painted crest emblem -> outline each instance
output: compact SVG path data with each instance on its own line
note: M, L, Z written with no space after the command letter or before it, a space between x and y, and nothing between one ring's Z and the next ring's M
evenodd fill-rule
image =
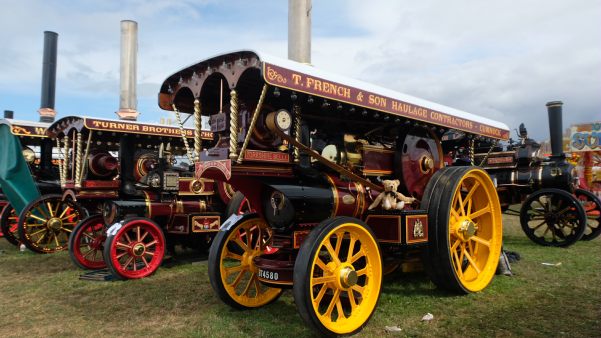
M413 231L413 237L416 238L423 238L424 236L424 230L423 223L420 221L422 220L417 219L414 224Z

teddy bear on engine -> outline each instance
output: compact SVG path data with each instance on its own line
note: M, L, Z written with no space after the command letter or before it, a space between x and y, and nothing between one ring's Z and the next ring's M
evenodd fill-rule
M416 199L412 197L407 197L396 191L401 181L397 180L383 180L384 191L379 194L373 202L368 208L368 210L372 210L381 204L382 209L387 210L395 209L396 210L402 210L406 203L412 204Z

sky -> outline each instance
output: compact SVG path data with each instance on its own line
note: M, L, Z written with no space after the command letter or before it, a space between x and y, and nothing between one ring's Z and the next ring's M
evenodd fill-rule
M513 130L523 121L534 139L548 139L546 101L564 101L563 129L574 123L601 121L601 0L519 0L493 1L459 0L452 1L312 0L312 65L318 68L361 80L506 123ZM119 106L119 74L120 20L138 21L138 109L141 113L139 120L157 122L172 115L158 108L157 97L162 81L177 70L217 54L242 49L251 49L287 58L287 23L288 1L200 0L0 0L0 110L14 110L15 118L37 120L40 106L43 31L50 30L59 33L56 103L57 116L79 115L114 118Z

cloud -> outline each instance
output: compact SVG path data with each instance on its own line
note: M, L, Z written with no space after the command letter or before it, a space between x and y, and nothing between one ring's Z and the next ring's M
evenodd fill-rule
M315 67L359 79L504 122L513 128L524 121L534 138L543 139L548 135L545 102L558 99L565 101L564 124L599 120L601 103L601 33L598 24L601 20L601 3L595 0L584 0L573 2L534 0L496 2L479 2L475 0L402 2L379 0L326 1L313 0L312 62ZM75 106L84 102L101 102L108 118L117 109L119 90L119 20L134 19L139 25L138 96L144 120L164 115L156 105L156 95L163 80L175 71L212 55L243 48L257 49L281 57L287 57L287 2L255 1L137 0L61 1L22 0L6 4L0 13L2 50L0 54L0 104L33 112L37 107L41 74L42 30L53 30L59 33L57 106L66 114L84 109L102 115L100 108ZM32 99L22 100L28 94Z

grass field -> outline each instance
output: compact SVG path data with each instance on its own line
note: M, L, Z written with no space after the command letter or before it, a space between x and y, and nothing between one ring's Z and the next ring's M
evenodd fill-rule
M143 280L120 282L81 281L77 278L83 272L74 267L65 252L52 255L38 255L27 252L21 253L2 239L0 245L0 337L27 336L93 337L110 336L229 337L301 337L312 336L297 313L289 290L275 304L253 311L236 311L221 303L213 293L208 280L206 261L179 264L169 268L163 267L155 275ZM566 249L540 247L529 241L521 231L516 217L504 216L504 249L519 252L523 259L512 265L514 277L497 276L489 287L480 293L463 296L453 295L437 290L424 273L394 274L385 280L380 302L375 314L359 337L391 336L484 337L507 337L518 336L541 337L601 337L601 238L588 242L580 242ZM391 333L385 331L384 326L399 326L403 331ZM431 322L420 322L422 316L429 312L435 316ZM543 263L562 263L558 266L547 266Z

